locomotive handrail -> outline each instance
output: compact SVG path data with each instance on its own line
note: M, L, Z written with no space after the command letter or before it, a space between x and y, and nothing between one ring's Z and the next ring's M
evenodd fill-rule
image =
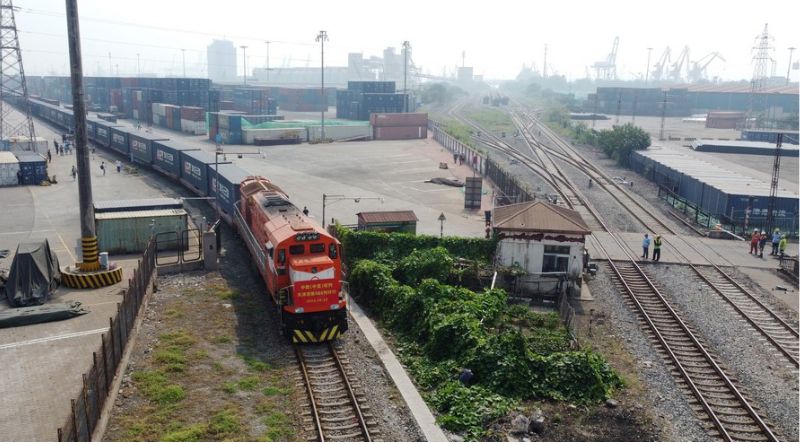
M234 205L234 220L240 233L251 251L258 259L257 264L259 271L263 274L265 270L267 258L263 250L258 243L245 221L238 208L239 200Z

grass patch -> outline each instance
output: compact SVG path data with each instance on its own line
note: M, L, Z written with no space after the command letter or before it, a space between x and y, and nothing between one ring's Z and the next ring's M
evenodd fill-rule
M267 363L257 358L251 356L245 355L240 355L246 364L252 371L259 372L265 372L271 369L271 366Z
M228 289L226 290L219 291L218 296L220 299L227 300L231 300L239 296L239 291L235 290Z
M214 435L218 440L223 439L237 433L241 430L241 424L238 413L233 409L227 409L214 414L211 418L208 425L208 432Z
M274 412L264 417L264 423L268 428L268 429L263 436L262 439L268 441L289 441L293 436L292 431L288 424L288 419L285 414L278 412Z
M171 371L184 371L187 360L183 350L175 346L171 346L156 352L155 357L156 362L163 364Z
M186 395L184 389L180 386L176 384L168 384L168 379L164 373L156 371L133 372L133 379L137 386L148 399L153 402L160 405L167 405L177 403L184 399Z
M218 335L220 336L216 336L213 340L214 343L218 344L222 344L231 343L232 341L231 337L230 337L226 335Z
M159 336L160 341L166 346L174 346L182 348L187 349L196 342L194 337L184 330L177 330L177 331L166 333Z
M203 441L206 433L207 427L205 424L195 424L184 428L182 428L165 434L160 437L160 441L169 442L192 442Z
M174 309L167 309L164 314L166 318L171 319L178 319L183 318L183 314L180 310Z
M233 382L229 381L222 384L222 390L226 393L232 394L236 392L237 390L237 384Z
M252 376L248 377L239 380L237 384L239 389L247 391L252 391L256 389L260 382L259 376Z
M288 393L288 391L280 388L269 386L262 390L262 392L265 396L269 396L284 395Z

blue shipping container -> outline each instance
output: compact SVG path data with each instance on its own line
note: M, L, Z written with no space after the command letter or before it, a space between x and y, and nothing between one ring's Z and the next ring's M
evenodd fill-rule
M154 161L154 155L153 142L158 141L165 141L169 139L160 137L143 134L138 134L130 133L130 145L131 155L133 162L148 165L152 165Z
M129 147L129 134L127 129L120 128L116 127L117 128L111 128L111 133L110 148L124 155L129 155L130 152Z
M33 153L17 153L15 155L19 162L20 171L22 175L22 185L37 185L47 178L47 163L44 157L41 155Z
M209 165L208 170L208 197L214 197L213 205L219 210L221 216L229 223L233 223L232 217L234 205L240 199L240 183L247 177L252 175L238 166L230 164L218 165L218 169L213 165Z
M214 169L216 164L228 164L229 162L224 160L223 156L217 156L214 154L202 151L180 151L181 165L181 169L180 182L195 193L201 196L208 196L208 168Z
M111 142L111 129L117 126L112 124L108 124L100 122L95 122L96 128L96 143L103 147L109 147Z
M180 153L184 151L200 151L199 148L192 147L184 145L178 142L168 141L153 141L152 146L154 154L153 168L177 180L181 175L181 164Z

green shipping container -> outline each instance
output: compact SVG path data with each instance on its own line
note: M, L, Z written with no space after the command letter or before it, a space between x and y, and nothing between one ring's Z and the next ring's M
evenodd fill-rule
M182 209L166 209L162 210L129 211L102 213L95 214L95 222L100 252L107 252L111 254L139 254L143 253L152 234L156 234L164 232L181 233L188 228L188 216L186 211ZM177 250L177 235L166 235L159 239L158 250Z

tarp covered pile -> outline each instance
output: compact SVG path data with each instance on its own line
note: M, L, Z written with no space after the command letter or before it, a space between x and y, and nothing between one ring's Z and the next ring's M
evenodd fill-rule
M48 241L22 243L18 246L16 254L12 263L5 287L5 291L8 302L13 307L24 307L44 304L50 297L53 291L57 288L61 278L58 260L50 248Z

